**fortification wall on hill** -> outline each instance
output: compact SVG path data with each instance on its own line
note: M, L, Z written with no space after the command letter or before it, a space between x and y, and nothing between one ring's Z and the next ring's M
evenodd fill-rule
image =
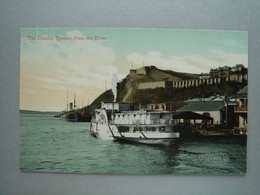
M235 81L233 82L238 82L242 83L243 81L247 81L248 77L246 73L245 75L231 75L226 77L218 78L197 79L186 80L174 81L162 81L154 82L140 83L138 89L147 89L164 88L178 88L197 87L200 85L207 85L220 84L226 82Z
M207 77L196 77L196 75L181 73L176 73L168 71L163 71L151 65L152 66L145 66L138 69L134 69L130 70L130 75L134 76L137 75L144 75L148 76L152 78L157 81L151 82L144 82L139 84L138 89L144 89L167 88L172 88L197 87L200 85L207 85L220 84L224 82L231 82L229 81L240 82L247 81L248 79L247 69L242 65L237 65L233 67L221 67L217 69L211 69L211 70ZM182 79L184 78L194 78L192 79Z
M151 89L160 88L164 88L169 89L167 88L172 88L173 84L173 82L171 81L159 81L155 82L152 82L140 83L138 87L138 89Z

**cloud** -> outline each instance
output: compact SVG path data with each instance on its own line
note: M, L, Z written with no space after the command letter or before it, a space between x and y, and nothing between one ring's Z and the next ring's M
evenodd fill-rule
M64 99L64 94L66 94L66 89L77 92L77 97L83 99L87 97L92 101L105 90L105 81L107 84L107 89L111 88L112 84L112 75L116 73L119 81L126 76L133 61L134 69L146 65L154 65L162 69L168 69L181 72L187 72L196 73L207 72L212 68L225 65L230 66L240 63L248 66L248 59L247 54L243 54L232 52L226 53L220 50L203 50L206 54L197 54L202 51L202 48L196 48L198 53L186 54L190 52L185 50L185 55L180 55L183 51L173 53L172 55L166 55L160 51L160 46L155 50L146 53L138 52L131 52L127 54L128 48L121 52L115 53L113 49L103 45L104 41L82 40L63 40L59 41L55 40L30 40L26 37L21 37L21 98L22 96L21 107L26 108L30 103L30 107L42 110L46 109L46 104L53 109L65 106L59 99ZM60 36L68 36L72 38L86 36L81 30L73 30L61 35L58 33L53 37ZM230 51L238 51L233 49L239 47L237 43L231 40L226 40L222 43L229 46ZM239 51L246 52L247 46L241 45ZM50 100L48 96L54 96L54 94L59 98ZM106 42L108 46L110 44L115 47L117 46L111 42ZM41 33L41 29L39 29L38 35ZM50 31L51 34L56 31Z
M103 77L109 76L110 74L117 73L117 68L111 64L114 60L114 53L112 49L103 46L96 41L87 40L83 41L37 41L33 43L27 40L22 40L22 47L21 60L22 68L28 70L40 70L44 73L48 72L52 72L56 75L60 73L63 69L63 74L67 73L69 76L73 76L70 73L86 75L89 74L93 74L98 77L99 75ZM83 36L81 32L77 30L67 32L67 35L72 36ZM46 74L41 74L44 76Z
M42 41L32 41L22 37L21 42L21 82L21 97L22 95L24 100L29 95L30 91L40 94L42 89L48 90L49 89L66 90L66 88L77 91L85 91L85 94L81 93L82 98L89 97L93 100L104 91L105 81L107 79L107 88L110 88L112 84L112 75L117 74L118 70L113 64L115 61L115 56L114 52L111 48L103 46L100 41L84 40L70 41L66 40L60 41L55 40L51 41L46 40ZM78 29L73 31L67 32L67 36L84 36ZM36 98L29 104L34 104L39 107L40 104ZM95 89L93 92L87 89ZM24 82L31 82L29 84Z
M73 31L69 31L65 34L67 34L67 36L73 37L76 36L80 36L78 37L83 36L84 36L81 31L77 30L71 30Z

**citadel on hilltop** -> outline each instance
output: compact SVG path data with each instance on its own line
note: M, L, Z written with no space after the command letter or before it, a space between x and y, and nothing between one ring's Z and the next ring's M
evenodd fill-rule
M207 85L220 84L226 82L230 82L232 81L241 83L248 80L248 70L245 66L241 64L238 64L232 67L226 66L225 66L214 69L211 69L209 73L202 73L198 76L193 75L193 78L189 79L182 79L174 77L170 77L169 74L163 74L161 71L159 72L156 66L145 66L138 69L131 69L130 71L130 75L143 75L148 76L153 75L153 77L156 77L156 74L161 74L157 76L161 78L162 79L156 81L148 82L143 82L139 84L138 89L144 89L167 88L178 88L197 87L200 85Z
M149 74L157 69L156 66L150 65L152 66L145 66L138 69L132 69L130 70L130 74L146 75L150 75Z

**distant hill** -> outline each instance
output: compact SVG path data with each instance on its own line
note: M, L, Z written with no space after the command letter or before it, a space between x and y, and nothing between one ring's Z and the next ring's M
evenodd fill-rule
M42 114L40 113L49 114L55 114L60 112L43 111L40 111L28 110L19 110L21 114Z
M198 79L200 75L195 74L176 72L169 70L162 70L155 67L154 69L147 74L141 74L131 73L126 76L122 81L122 82L118 84L117 97L117 102L130 102L135 103L144 107L150 103L176 102L179 102L198 97L207 97L218 94L223 95L231 96L236 94L242 88L247 85L247 82L240 83L234 82L224 83L220 85L200 85L199 87L179 88L166 89L162 88L150 89L138 89L139 84L145 82L162 81L166 80L171 81L175 81L193 79ZM113 95L111 89L102 94L91 104L92 110L100 107L102 101L113 101Z
M99 108L100 108L101 104L101 102L112 102L114 100L114 96L111 89L109 90L108 90L103 93L92 102L90 106L91 107L91 111L93 114L94 109Z

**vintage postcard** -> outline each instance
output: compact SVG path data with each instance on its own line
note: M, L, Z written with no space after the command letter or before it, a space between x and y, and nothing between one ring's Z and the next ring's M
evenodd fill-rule
M77 173L158 175L168 174L179 175L244 175L246 170L248 94L248 32L240 31L179 30L171 29L127 29L93 28L22 28L21 33L20 85L20 171L58 172Z

